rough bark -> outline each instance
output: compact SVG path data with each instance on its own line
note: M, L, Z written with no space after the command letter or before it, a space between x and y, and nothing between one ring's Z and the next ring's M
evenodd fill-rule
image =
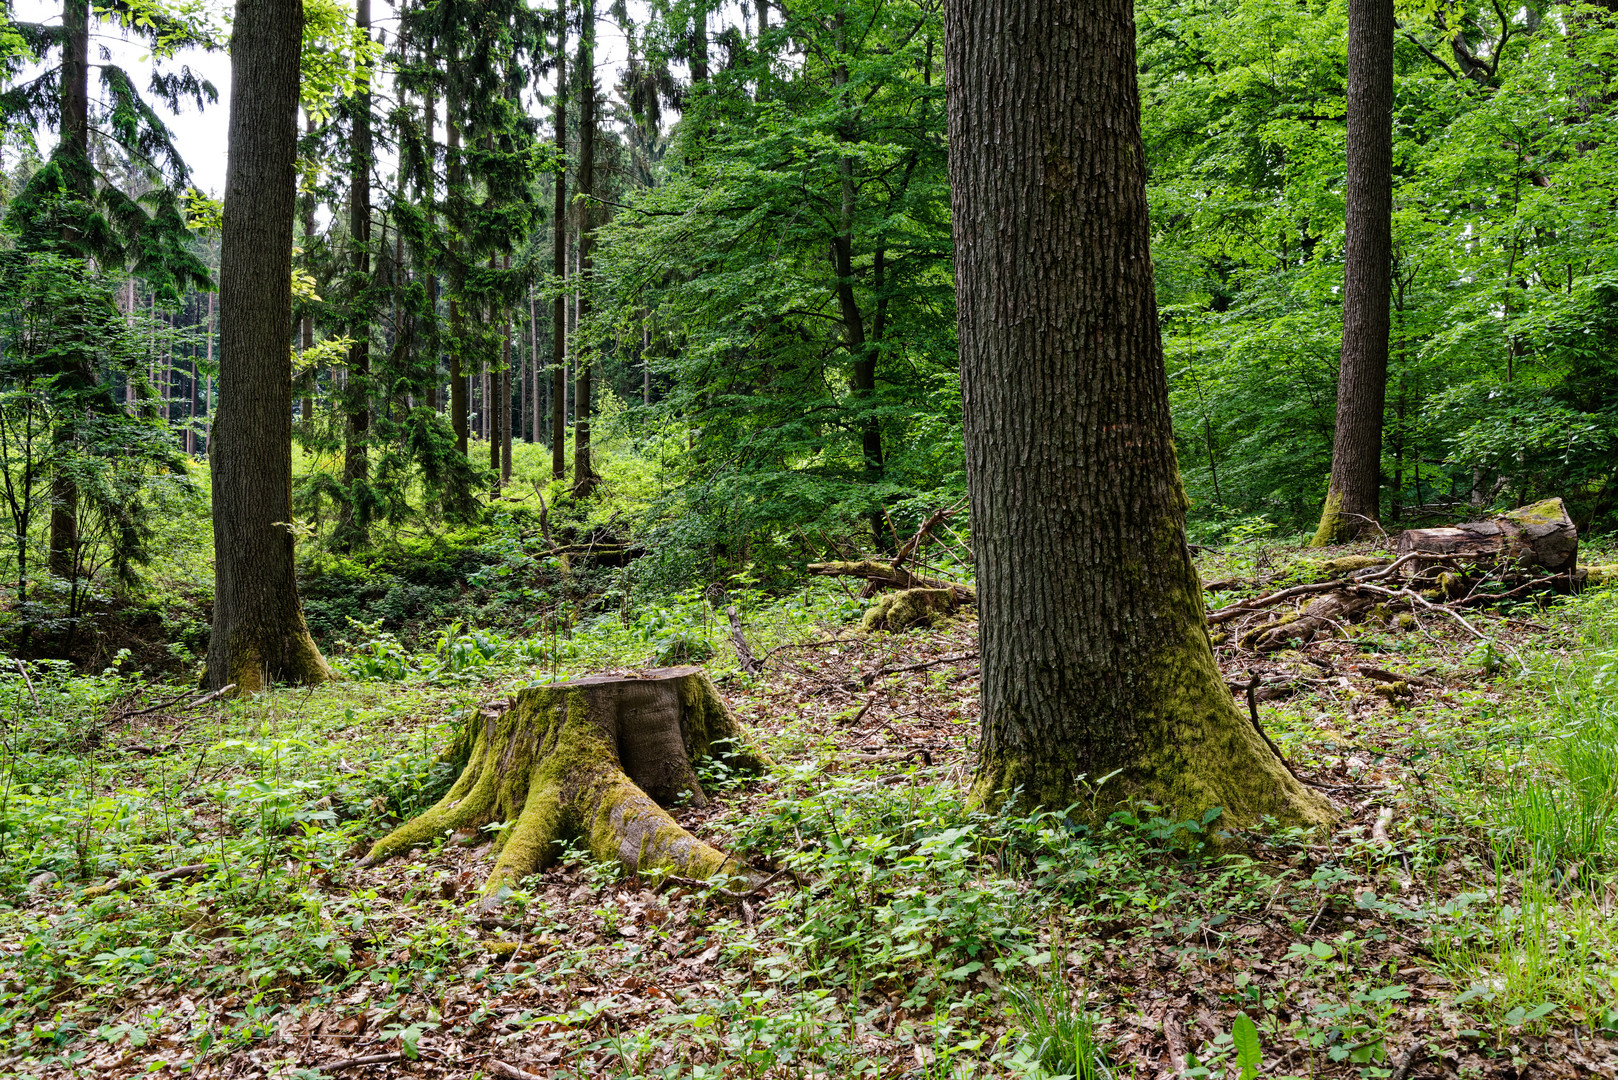
M370 521L367 487L369 474L367 442L370 424L370 341L369 302L361 303L362 319L352 326L345 389L345 429L343 484L346 496L340 506L335 541L339 550L352 550L366 545ZM351 246L351 265L355 290L371 289L371 214L370 179L372 153L371 100L368 82L353 96L352 111L349 242ZM370 28L370 0L356 0L356 29L368 37Z
M206 675L206 686L215 689L234 683L242 691L256 691L272 681L307 683L329 680L330 672L306 628L295 582L291 498L291 271L296 192L296 118L300 73L302 0L237 0L230 52L233 72L220 276L220 397L210 447L215 545L215 604Z
M1493 566L1502 564L1554 574L1570 573L1575 569L1578 549L1578 533L1560 498L1553 498L1501 514L1491 519L1448 527L1406 530L1395 539L1395 550L1400 555L1416 552L1476 556L1472 562Z
M459 453L466 457L469 451L468 390L462 355L464 331L461 307L459 298L460 288L458 283L452 292L449 305L451 327L449 355L450 399L451 423ZM457 120L458 102L452 86L447 102L446 125L446 154L447 198L452 199L463 195L464 177L460 154L461 136ZM452 251L451 263L458 266L461 241L453 238L450 243Z
M1379 523L1381 449L1390 335L1393 62L1394 0L1350 0L1349 11L1347 98L1347 154L1344 312L1332 468L1326 501L1313 546L1322 546L1354 539Z
M93 196L93 175L89 160L89 132L88 101L90 6L87 0L64 0L63 11L59 144L54 156L76 198L87 201ZM56 577L73 578L78 554L78 488L70 475L60 470L53 473L50 486L50 513L47 570ZM90 379L89 365L82 357L69 357L64 360L63 378L67 388L82 388ZM76 436L72 422L62 423L53 433L53 458L64 461ZM66 226L62 238L65 250L74 251L81 240L72 226Z
M551 449L553 479L564 479L566 471L565 440L566 410L566 303L564 285L567 274L566 228L567 210L567 185L565 161L567 149L566 124L566 16L568 0L558 0L559 24L556 58L556 90L554 100L555 143L560 164L554 177L553 236L553 275L557 289L553 302L552 318Z
M699 667L657 669L638 676L598 676L521 690L508 708L474 718L451 749L450 759L464 766L458 779L441 801L377 842L361 863L367 866L450 834L471 838L492 821L508 823L496 838L496 861L484 887L485 904L497 904L500 890L556 860L558 841L581 840L598 859L619 861L632 874L668 873L705 879L745 872L737 861L690 835L664 809L686 799L699 808L707 803L694 766L709 757L719 757L732 769L756 772L769 766Z
M965 436L979 598L982 684L982 751L970 796L977 805L1102 806L1145 799L1183 818L1223 807L1225 822L1250 825L1268 814L1289 822L1320 823L1331 816L1327 803L1295 780L1233 703L1213 661L1199 584L1183 534L1186 503L1177 473L1153 286L1135 63L1135 31L1130 0L1070 4L1055 0L947 0L946 11L950 150Z
M579 258L580 274L578 308L574 347L575 370L574 472L573 493L578 498L588 497L594 490L599 480L593 469L591 454L592 364L579 342L590 311L590 284L593 266L594 168L596 125L596 86L594 70L595 0L583 0L583 20L579 50L580 120L578 182L580 195Z

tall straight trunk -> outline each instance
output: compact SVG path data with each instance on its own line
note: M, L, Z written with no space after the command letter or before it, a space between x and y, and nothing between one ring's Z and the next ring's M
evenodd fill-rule
M708 56L708 13L705 0L699 0L694 13L691 67L692 81L696 83L707 83L710 75ZM593 13L593 0L584 0L591 8ZM590 27L586 24L585 32L590 34Z
M531 386L532 397L530 410L531 422L528 441L532 444L541 443L541 418L543 414L541 406L541 369L539 353L539 325L537 321L537 306L534 294L530 289L529 298L531 360L532 371Z
M333 543L340 550L353 550L367 544L370 519L368 442L370 418L371 267L371 211L370 178L372 160L371 97L367 72L361 72L360 88L352 100L353 117L350 145L350 221L351 267L356 290L367 298L357 303L361 320L351 326L345 393L345 428L343 486L345 490ZM370 38L370 0L356 0L355 31Z
M291 372L287 337L291 321L290 287L296 198L297 123L303 14L301 0L237 0L230 50L234 78L230 112L220 279L221 339L220 404L210 448L215 552L215 599L206 680L210 689L232 684L252 693L276 681L313 684L332 677L304 622L295 575L291 496Z
M509 483L512 473L513 403L512 387L513 379L513 310L508 306L503 310L504 332L500 381L500 442L501 446L500 475L502 484ZM508 252L503 259L503 269L509 273L511 266L511 257Z
M469 452L469 429L467 379L462 362L462 314L457 289L451 293L450 306L451 327L449 357L450 401L451 422L458 450L465 457ZM456 94L448 95L446 118L447 140L447 188L451 198L463 185L463 172L460 157L460 130L456 120L457 108ZM451 239L451 260L458 263L460 240Z
M300 196L303 237L305 257L307 261L316 228L316 197L311 191ZM303 423L312 430L314 414L315 394L318 384L316 373L307 369L302 375L306 382L300 413ZM314 343L312 314L306 312L301 320L300 358L312 348ZM314 118L306 113L305 118L305 133L312 135L316 127Z
M429 345L435 350L430 362L426 388L426 406L436 414L439 406L439 357L436 344L440 336L436 331L439 290L437 268L429 264L419 269L425 277L429 313L423 320L418 339L425 346ZM422 171L418 199L426 215L426 224L430 233L436 226L436 216L432 209L434 194L433 164L435 160L434 143L436 124L436 101L429 82L423 96L423 122L427 164Z
M207 356L210 373L213 367L215 334L215 304L217 292L209 292L208 299ZM205 420L210 420L212 412L213 386L211 373L205 378L204 393L203 416ZM203 451L205 455L209 453L212 441L211 422L204 425Z
M1004 798L1053 809L1143 799L1169 808L1177 821L1221 806L1229 823L1256 823L1267 813L1287 821L1323 822L1326 803L1297 782L1235 706L1213 660L1198 579L1188 553L1154 293L1136 75L1133 0L946 0L949 130L965 441L977 569L982 685L981 754L971 793L976 805L998 807Z
M88 0L64 0L62 62L61 67L59 144L54 157L64 173L70 190L77 199L88 201L93 194L93 174L89 159L89 132L88 103L90 7ZM50 487L51 504L47 571L58 577L72 577L78 549L78 488L66 470L53 471ZM79 356L64 360L63 380L67 389L84 389L92 378L87 357ZM77 440L72 420L60 423L52 433L53 460L60 464L68 457L68 447ZM64 226L62 240L67 251L74 251L82 240L74 226Z
M1392 139L1394 0L1350 0L1349 11L1347 101L1346 124L1347 146L1344 310L1332 468L1327 497L1313 547L1353 540L1366 530L1379 531L1382 440L1389 350L1392 259Z
M876 384L876 342L868 340L864 316L854 291L855 271L853 265L853 223L858 197L852 155L843 155L839 161L840 193L839 228L832 241L831 252L836 278L836 291L844 332L844 342L851 358L850 384L856 405L867 414L860 419L861 446L867 480L873 484L882 480L884 461L880 424L872 413ZM884 515L879 511L872 511L871 522L874 541L880 548L888 543ZM839 57L846 57L847 47L845 17L840 12L834 19ZM833 82L839 87L846 87L850 78L845 58L833 70ZM852 143L857 140L856 120L851 118L839 135L841 142Z
M556 89L554 107L554 138L560 163L554 176L553 235L553 276L556 289L552 308L551 447L553 479L563 479L566 472L565 437L566 415L566 314L565 283L567 275L567 191L565 159L567 148L566 123L566 14L569 0L558 0L559 25L556 59Z
M594 159L596 128L596 85L594 72L595 0L582 0L583 20L579 50L580 119L579 174L579 225L578 258L579 263L577 324L574 344L575 364L574 495L579 498L587 497L595 488L598 480L593 469L591 456L592 364L586 351L581 346L582 328L588 318L590 307L589 287L592 274ZM699 15L699 26L705 27L705 15Z

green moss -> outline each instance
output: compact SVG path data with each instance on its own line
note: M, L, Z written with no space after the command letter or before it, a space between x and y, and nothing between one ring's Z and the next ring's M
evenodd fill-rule
M1566 510L1561 498L1551 498L1501 514L1501 518L1520 526L1544 524L1555 524L1567 520Z
M994 807L1020 788L1023 805L1057 809L1080 803L1088 806L1086 813L1101 815L1120 805L1147 802L1164 808L1179 819L1196 818L1214 807L1223 809L1223 826L1255 826L1269 815L1287 824L1324 825L1335 816L1329 802L1294 779L1234 702L1209 648L1200 588L1188 560L1163 559L1155 582L1161 598L1156 614L1162 629L1161 643L1134 670L1130 695L1135 749L1128 760L1100 759L1086 763L1066 759L1057 747L1042 745L1035 749L992 743L986 747L969 795L976 806ZM1153 539L1182 548L1179 521L1170 521ZM1086 789L1102 776L1079 777L1085 765L1117 771L1099 790Z
M1342 515L1342 507L1343 499L1340 491L1330 489L1323 508L1321 519L1316 533L1310 542L1309 547L1325 547L1344 542L1352 538L1349 531L1347 519Z
M947 622L956 609L957 603L952 590L917 588L883 595L864 615L860 628L862 632L899 631L918 626L936 627Z
M588 695L577 687L540 687L521 690L512 706L497 717L476 719L452 744L452 755L464 744L466 765L448 793L434 806L377 842L364 860L368 865L456 831L474 830L497 820L510 823L496 841L497 858L483 889L486 897L555 861L559 840L579 838L600 859L618 861L634 872L662 871L705 879L735 864L728 856L691 836L626 775L604 721L592 714ZM753 748L704 673L695 672L677 681L687 736L698 760L717 742L725 740L733 767L767 768L767 759Z

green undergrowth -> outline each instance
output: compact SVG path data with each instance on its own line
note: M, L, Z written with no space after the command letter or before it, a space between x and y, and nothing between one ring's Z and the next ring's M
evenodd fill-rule
M311 1080L332 1052L302 1056L280 1033L314 1025L364 1033L354 1047L447 1066L484 1053L560 1076L1130 1076L1164 1054L1163 1031L1178 1030L1185 1077L1387 1077L1411 1046L1494 1069L1529 1060L1539 1039L1618 1036L1618 919L1611 904L1618 839L1612 813L1618 758L1618 596L1595 593L1533 613L1546 634L1524 673L1436 632L1360 628L1326 654L1341 672L1359 662L1419 674L1444 688L1400 705L1359 706L1331 679L1261 708L1262 723L1297 769L1343 787L1344 822L1330 837L1272 826L1226 835L1219 816L1183 822L1146 805L1108 817L966 809L974 720L946 669L894 675L869 687L885 726L933 716L930 754L866 754L860 709L820 706L831 676L792 685L738 673L723 609L735 603L754 651L851 633L864 605L830 582L781 598L733 581L725 596L689 591L660 604L621 604L536 634L451 623L412 641L376 625L346 625L349 646L331 650L344 682L187 710L185 697L112 670L88 677L61 663L0 672L0 1075L66 1074L126 1059L195 1074L253 1061ZM488 868L479 852L437 844L368 872L352 866L366 845L439 798L454 777L439 755L482 705L529 684L612 667L705 660L737 698L770 715L746 715L779 766L759 782L710 770L703 834L779 881L746 901L685 885L657 891L577 852L511 890L506 926L481 926L468 902ZM901 642L943 650L948 629L869 643L868 668ZM812 677L826 652L793 653ZM521 1057L543 1045L555 1060Z

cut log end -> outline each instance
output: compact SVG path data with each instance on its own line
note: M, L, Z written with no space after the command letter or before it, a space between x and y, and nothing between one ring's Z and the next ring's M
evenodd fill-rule
M1508 563L1522 567L1540 568L1550 574L1570 574L1577 564L1578 532L1559 497L1506 512L1488 520L1458 524L1452 527L1406 530L1397 537L1396 550L1401 555L1417 552L1475 557L1481 563Z
M599 859L618 862L633 874L664 873L703 879L740 872L739 863L685 831L665 810L685 798L701 806L706 799L694 765L710 758L722 759L732 771L758 772L768 767L768 759L755 749L700 667L663 668L635 676L595 676L521 691L504 712L480 715L460 738L466 764L458 779L440 802L377 842L359 864L370 866L420 844L502 822L496 843L496 863L484 887L484 910L498 905L500 891L556 860L559 842L578 839Z

